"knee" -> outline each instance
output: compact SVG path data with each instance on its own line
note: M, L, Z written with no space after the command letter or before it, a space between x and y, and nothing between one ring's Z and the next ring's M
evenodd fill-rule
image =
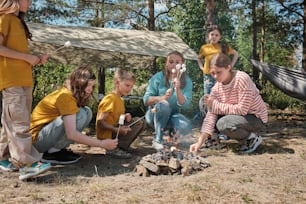
M217 130L221 132L229 128L228 125L228 124L224 118L221 118L217 121L216 126Z
M77 121L84 121L84 122L89 120L89 122L92 118L92 112L90 108L86 106L85 107L81 107L78 113L77 114Z
M170 105L166 103L161 102L157 104L156 103L155 109L156 107L156 113L158 116L159 117L169 117L171 113L171 109Z

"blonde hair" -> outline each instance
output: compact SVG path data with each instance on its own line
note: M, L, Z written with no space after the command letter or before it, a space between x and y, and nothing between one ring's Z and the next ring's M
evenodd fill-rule
M131 80L135 82L136 81L136 77L133 72L129 71L131 70L123 69L116 69L114 77L115 81L116 79L120 81L125 80Z
M19 1L17 0L2 0L0 3L0 15L5 14L9 14L13 13L18 12L20 7L19 5Z

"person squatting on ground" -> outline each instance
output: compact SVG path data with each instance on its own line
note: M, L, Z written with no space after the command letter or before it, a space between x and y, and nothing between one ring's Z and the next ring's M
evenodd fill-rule
M213 135L215 128L223 134L227 135L232 139L238 140L241 152L248 153L255 151L262 141L262 137L257 135L258 131L262 130L266 126L264 125L268 120L268 115L267 108L256 86L249 76L249 75L242 71L236 71L232 69L231 62L227 55L221 53L213 56L210 62L210 72L216 81L216 83L212 89L210 95L205 97L204 102L208 109L207 114L203 122L201 132L202 133L198 140L198 142L191 145L189 150L192 152L199 150L207 138L211 137Z
M69 164L77 162L82 157L67 149L69 145L75 142L80 144L84 144L90 146L104 148L110 150L116 148L119 142L115 139L99 140L93 137L88 136L82 133L82 130L87 127L92 119L92 110L86 105L88 104L96 83L96 78L91 68L85 67L79 67L70 74L69 79L65 81L64 86L44 97L37 105L34 109L31 116L31 126L30 130L33 136L33 141L34 145L39 152L43 153L42 161L49 162L53 164Z
M203 103L204 97L206 95L210 94L211 90L215 83L215 79L211 76L209 68L209 64L211 59L215 54L220 53L221 53L234 56L232 58L231 65L233 68L238 58L238 52L231 47L226 43L221 41L222 36L222 32L221 28L216 25L211 25L213 26L208 27L208 33L206 38L207 40L207 44L202 45L199 52L198 57L198 64L200 69L203 73L204 96L200 99L199 104L199 106L202 117L205 117L206 110ZM203 63L203 58L204 60L204 66Z
M46 171L52 167L49 163L44 164L39 162L41 156L37 150L32 146L32 137L29 132L31 108L32 108L32 92L33 86L32 67L38 64L42 64L46 63L48 56L44 55L39 56L31 55L29 49L28 39L31 39L32 35L24 21L24 16L31 4L31 0L1 0L0 5L0 91L2 91L3 101L2 107L3 111L1 119L2 125L0 143L0 169L7 171L17 171L19 168L19 179L24 180L38 175Z
M168 126L172 127L174 131L182 135L186 135L190 133L192 127L190 121L185 116L180 113L180 110L186 108L190 105L192 97L192 80L187 76L186 71L178 74L180 69L177 69L177 64L180 68L184 63L184 57L179 51L172 51L167 55L165 69L153 75L149 81L149 83L143 98L144 105L148 107L145 117L147 124L154 128L155 132L155 136L152 145L156 150L160 150L164 148L164 143L163 136L164 132Z
M145 120L137 117L132 117L131 113L126 113L124 101L122 97L128 95L131 91L134 85L136 78L134 74L130 71L123 69L117 69L114 76L114 90L103 98L99 104L98 109L96 120L96 126L97 138L102 140L112 138L118 137L118 147L112 151L109 151L108 154L114 157L119 158L131 158L132 155L128 152L129 148L132 143L137 137L145 128ZM119 122L121 118L123 122Z

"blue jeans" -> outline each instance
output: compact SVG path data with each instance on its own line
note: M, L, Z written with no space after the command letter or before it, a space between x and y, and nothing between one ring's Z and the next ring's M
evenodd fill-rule
M54 147L52 148L62 149L67 147L71 144L75 142L72 141L67 139L65 132L64 122L61 115L40 130L37 140L34 144L35 148L40 152L42 153L47 151L51 148ZM76 115L76 126L77 130L81 132L84 128L88 126L92 118L92 112L90 108L88 107L81 107L79 111Z
M206 95L210 94L211 90L215 83L215 79L210 75L204 74L203 77L204 93L204 95Z
M156 103L154 107L150 107L146 113L145 117L147 124L154 128L155 130L155 139L154 139L156 142L163 143L163 133L168 127L172 128L181 135L186 135L190 133L192 129L192 126L188 118L187 118L183 115L179 113L171 113L171 108L168 104L160 103ZM152 108L156 109L154 110L156 111L152 111Z
M230 138L238 140L240 144L244 144L248 138L251 133L257 133L262 130L265 126L261 119L256 117L255 115L247 115L243 116L239 115L227 115L222 117L217 121L216 126L216 127L220 133L224 134L230 137Z

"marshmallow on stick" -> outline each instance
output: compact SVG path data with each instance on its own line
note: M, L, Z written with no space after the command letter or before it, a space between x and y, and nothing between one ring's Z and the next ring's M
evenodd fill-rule
M60 47L52 52L51 54L53 54L60 50L64 48L70 47L71 46L71 42L70 41L66 41L63 46Z
M183 64L182 63L181 68L179 71L178 75L178 79L180 79L182 74L186 71L186 66L187 65Z
M125 118L125 114L121 114L119 118L119 125L124 125Z
M118 137L121 125L124 125L125 118L125 114L121 114L119 118L119 123L118 121L119 125L118 130L117 129L116 139L118 139Z

